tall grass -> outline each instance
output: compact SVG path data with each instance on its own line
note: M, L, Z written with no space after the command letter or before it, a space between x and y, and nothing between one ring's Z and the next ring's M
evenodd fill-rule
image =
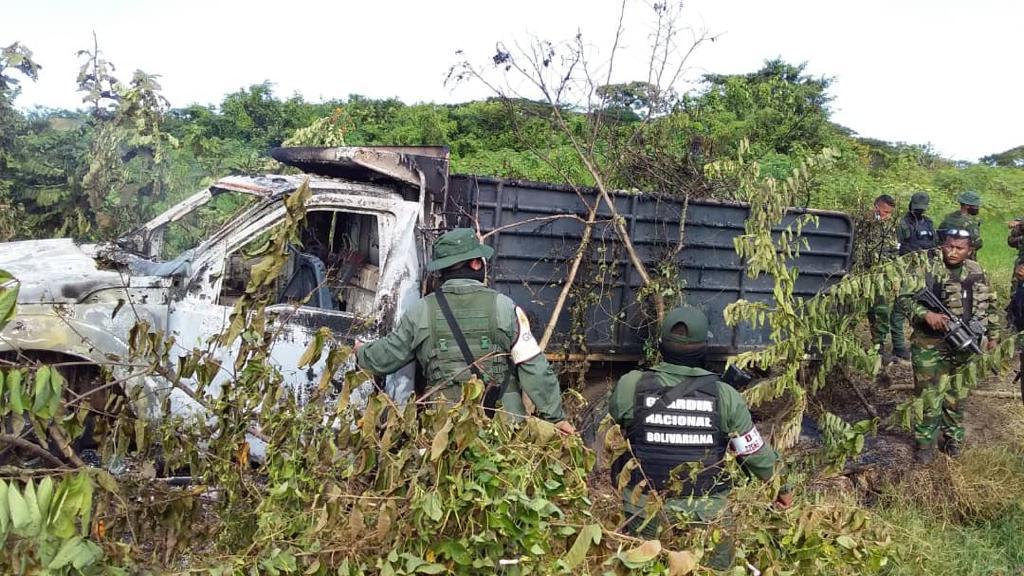
M1019 447L984 446L967 449L957 461L941 458L929 467L914 470L899 484L891 488L875 512L881 520L889 524L898 552L890 573L898 575L922 574L989 575L995 574L1016 575L1024 573L1024 456ZM1006 422L1007 426L1019 425L1019 422Z
M1008 246L1007 241L1008 233L1007 222L1022 214L992 213L986 213L982 212L983 221L981 233L984 242L983 249L979 252L978 260L986 272L1001 298L1005 298L1008 292L1012 270L1017 254L1017 250ZM1024 211L1024 205L1020 208Z

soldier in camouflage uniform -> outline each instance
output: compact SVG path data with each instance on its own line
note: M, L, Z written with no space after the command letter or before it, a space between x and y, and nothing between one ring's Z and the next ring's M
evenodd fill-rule
M960 204L960 208L946 216L939 225L939 235L940 241L951 230L970 234L972 252L970 256L973 260L982 247L981 228L982 222L978 215L981 204L980 195L974 191L966 191L958 195L957 199Z
M876 265L886 262L896 257L898 251L897 224L892 217L895 207L895 201L890 195L882 195L875 199L873 209L867 217L860 218L855 224L854 271L864 272ZM867 313L873 342L883 357L883 362L887 364L892 357L908 360L910 356L903 328L904 318L896 309L891 301L880 295ZM891 336L892 342L892 356L886 349L886 342Z
M433 245L433 258L427 270L440 273L442 284L437 290L414 304L406 311L393 331L381 339L364 344L357 342L356 355L358 366L376 375L391 374L416 358L431 388L439 391L442 397L453 403L461 398L462 385L474 376L464 357L457 337L438 302L437 291L442 291L475 365L488 385L493 385L504 391L500 398L503 411L522 417L526 411L522 397L524 391L536 407L538 416L555 424L560 433L568 434L576 432L564 415L559 384L543 352L531 333L526 313L509 298L485 286L484 260L493 255L493 248L481 243L473 230L461 227L442 235Z
M971 237L953 229L954 234L948 234L942 244L944 274L940 277L927 279L926 286L955 314L965 321L976 318L984 327L988 350L995 348L998 323L994 293L980 265L967 257L971 250ZM919 395L928 387L937 386L942 376L950 374L970 358L970 352L954 352L943 339L949 318L928 308L914 297L913 292L900 295L900 304L907 312L913 327L911 346L915 388ZM936 446L941 437L943 451L951 455L956 455L963 440L963 404L953 391L948 391L939 409L926 411L922 424L915 426L916 457L919 462L928 463L934 458Z
M1018 253L1015 261L1013 278L1011 288L1011 295L1015 291L1020 281L1016 272L1018 268L1024 264L1024 217L1020 217L1015 219L1009 223L1009 234L1007 242L1009 246L1018 250Z

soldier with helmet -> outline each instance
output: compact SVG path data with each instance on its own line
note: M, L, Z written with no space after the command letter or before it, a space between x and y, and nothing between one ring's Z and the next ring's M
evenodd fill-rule
M632 457L639 466L631 472L623 497L624 511L629 519L627 529L649 538L659 530L657 518L647 518L645 513L646 495L633 493L645 479L647 487L663 492L669 515L684 515L689 524L713 523L722 514L731 485L723 470L723 463L728 451L733 452L747 472L767 482L774 474L779 455L756 429L745 401L737 391L704 368L708 335L708 319L700 309L684 306L670 311L663 322L659 347L664 361L648 369L629 372L618 381L609 400L609 413L621 429L631 448L611 466L614 483ZM713 553L712 567L724 568L731 564L733 551L730 541L724 541ZM775 501L779 507L788 507L793 499L787 490L782 490ZM696 476L691 475L685 464L698 466Z
M461 399L463 384L476 375L489 387L484 403L500 404L503 411L519 416L526 415L522 391L533 401L538 416L553 423L564 434L574 433L576 429L565 419L559 384L543 352L532 334L525 312L510 299L485 285L485 260L493 256L493 248L481 243L473 229L459 228L442 235L433 245L433 257L426 269L440 274L441 285L432 293L414 304L404 313L395 329L379 340L355 345L358 366L376 375L391 374L415 359L421 367L430 387L451 403Z

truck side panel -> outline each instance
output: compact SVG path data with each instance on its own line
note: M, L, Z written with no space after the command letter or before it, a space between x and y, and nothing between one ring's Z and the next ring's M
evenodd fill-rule
M477 223L482 233L495 232L486 239L497 251L489 269L493 287L518 301L531 317L537 337L543 331L566 278L570 262L580 245L588 208L573 187L492 178L453 175L444 204L434 206L446 228ZM711 352L715 359L768 344L768 329L753 330L749 325L726 327L722 314L726 305L740 298L756 301L771 301L772 279L746 277L746 264L734 252L733 239L742 232L749 209L746 205L692 200L686 208L683 248L677 251L683 202L677 199L645 194L616 194L614 200L642 260L651 265L670 260L684 285L686 302L704 308L712 325ZM577 279L576 289L559 318L548 351L584 351L578 343L566 340L573 332L585 334L586 352L595 358L631 360L640 356L650 316L637 303L636 292L642 283L612 229L609 210L600 207L590 249ZM795 289L797 296L810 297L841 278L849 269L853 232L852 220L843 213L811 210L818 218L818 225L806 227L803 234L809 245L793 263L801 271ZM793 210L784 225L804 211ZM579 191L587 199L594 198L592 190Z

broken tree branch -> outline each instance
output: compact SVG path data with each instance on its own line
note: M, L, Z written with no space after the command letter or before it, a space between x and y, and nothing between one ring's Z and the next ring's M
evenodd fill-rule
M58 448L65 457L77 467L85 467L86 463L74 452L70 445L71 443L56 425L51 423L48 427L48 431L51 437L57 445Z
M594 225L596 221L597 209L596 204L591 206L589 210L580 244L570 266L568 275L563 285L539 344L542 351L546 348L553 334L559 317L574 283L582 261L587 253Z
M19 437L7 434L0 434L0 445L7 445L27 451L45 460L56 467L65 467L65 463L48 451L29 441Z

